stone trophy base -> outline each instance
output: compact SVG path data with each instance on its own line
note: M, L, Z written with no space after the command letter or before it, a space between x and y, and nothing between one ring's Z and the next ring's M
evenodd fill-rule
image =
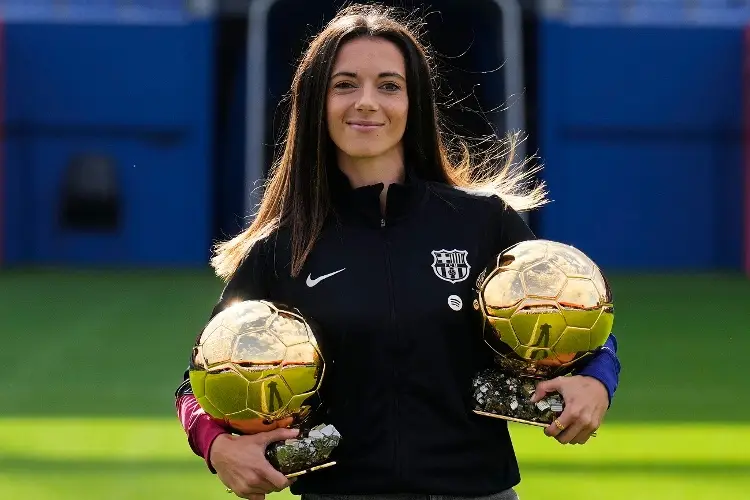
M334 426L322 424L307 430L303 430L297 438L273 443L266 448L266 457L273 466L288 478L295 477L335 465L335 461L327 461L332 451L339 443L341 436Z
M487 369L478 373L473 380L473 393L474 413L485 416L536 426L545 427L551 424L564 408L562 397L556 392L536 403L529 402L534 393L536 385L541 379L533 377L513 375L496 369Z

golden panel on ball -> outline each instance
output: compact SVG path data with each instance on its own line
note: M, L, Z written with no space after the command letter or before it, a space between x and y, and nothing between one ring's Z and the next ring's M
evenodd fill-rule
M218 416L234 413L247 407L248 390L249 382L231 366L214 371L204 379L204 396L218 412Z
M272 375L249 384L249 389L245 407L254 411L259 415L268 420L275 420L283 416L289 402L293 395L290 389L282 377L278 375Z
M515 335L515 333L509 319L501 318L491 317L487 319L493 328L494 338L502 343L500 344L514 350L518 347L520 343ZM499 344L495 344L493 347L497 346Z
M563 272L548 261L542 261L523 271L522 275L523 283L527 296L553 299L557 297L568 279Z
M542 306L532 300L527 303L523 303L512 316L510 322L516 336L522 346L531 347L551 348L557 341L567 325L559 308L553 303Z
M233 364L240 367L246 367L254 371L263 370L267 370L272 367L280 366L286 354L286 347L271 328L254 328L236 334L235 346L230 359Z
M195 347L201 351L202 359L202 364L207 367L215 366L219 364L226 363L231 357L235 335L234 332L224 327L220 324L209 325L202 336L202 341Z
M568 326L553 347L555 357L567 363L579 358L584 353L590 351L590 329L573 327ZM581 349L582 345L586 345L587 349Z
M600 316L590 330L590 342L592 349L604 345L613 328L614 318L614 309L612 305L608 305L603 308Z
M587 278L570 278L557 299L566 321L569 326L581 328L591 328L595 323L601 314L603 298L592 280Z
M241 332L251 330L257 328L266 328L278 316L278 310L276 306L269 302L265 301L238 301L217 315L214 319L219 320L222 325L233 331ZM224 312L232 310L232 314L223 314Z
M311 410L305 403L318 391L323 379L326 364L319 350L313 326L294 309L267 301L245 301L236 303L216 315L207 325L194 346L189 374L191 386L199 404L212 417L238 432L247 433L263 431L270 423L292 417L301 418Z
M484 299L488 313L494 317L509 318L515 310L515 306L517 306L525 296L525 290L520 275L517 271L502 269L491 279L487 283L484 294Z
M548 245L546 240L534 240L536 243L532 245L525 245L522 243L516 245L499 254L496 260L495 268L522 271L537 263L545 260L547 255L547 249Z
M316 371L321 363L320 355L318 349L310 342L306 342L288 347L284 361L281 369L280 374L287 384L293 394L303 394L314 390L317 384Z
M499 356L514 358L514 363L525 363L528 372L544 369L553 372L572 365L604 344L612 329L614 314L611 290L606 279L594 262L584 253L572 246L548 240L531 240L516 244L498 255L480 274L477 284L474 305L484 318L485 328L485 340Z
M548 301L544 303L538 299L530 299L521 304L510 320L515 334L519 341L519 346L514 349L517 355L522 359L541 363L553 356L552 346L556 343L567 326L561 312L554 302Z
M598 267L595 267L594 271L592 275L592 280L598 291L604 303L611 304L613 300L611 288L604 275Z
M591 277L594 269L596 267L592 260L577 248L557 242L548 242L547 253L550 262L564 273L569 278L587 278Z

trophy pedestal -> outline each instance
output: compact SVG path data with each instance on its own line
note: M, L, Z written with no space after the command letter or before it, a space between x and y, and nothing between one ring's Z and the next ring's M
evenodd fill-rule
M473 380L473 389L472 399L474 407L474 413L481 415L529 425L544 427L548 426L564 410L564 404L561 396L555 392L536 403L531 403L530 400L534 393L536 385L542 379L528 376L513 375L496 369L488 369L478 373Z
M335 461L331 461L319 465L313 466L307 469L295 472L285 474L286 477L291 479L292 478L329 467L335 465L336 463Z
M301 431L299 437L270 444L266 450L266 457L275 468L289 478L295 477L335 465L336 461L329 461L328 458L341 439L339 432L331 425L319 425L308 430Z

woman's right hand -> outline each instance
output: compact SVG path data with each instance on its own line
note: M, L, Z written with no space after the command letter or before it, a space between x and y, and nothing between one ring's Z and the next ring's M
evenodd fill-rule
M266 494L281 491L289 486L291 482L286 476L274 468L265 457L265 451L268 445L274 442L294 438L298 435L298 429L278 428L273 430L250 435L237 436L229 434L218 435L211 447L209 459L220 480L239 497L251 500L262 500Z

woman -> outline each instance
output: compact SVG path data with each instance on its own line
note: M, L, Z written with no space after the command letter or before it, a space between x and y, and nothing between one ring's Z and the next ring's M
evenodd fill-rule
M327 408L326 422L335 425L344 437L335 452L336 466L299 477L291 491L310 500L324 500L331 495L363 495L377 499L402 494L513 499L520 477L506 422L472 414L469 403L471 376L491 359L489 350L472 331L471 288L483 266L499 251L517 242L535 237L517 213L545 203L543 186L528 187L526 173L510 168L512 142L506 145L507 166L498 169L494 154L474 167L467 154L454 161L447 152L446 134L441 133L426 50L407 26L396 21L391 11L381 7L353 6L344 10L313 40L300 63L292 84L290 121L283 153L276 163L258 213L249 229L217 247L212 264L227 284L213 315L232 300L269 299L294 305L317 322L329 367L324 396ZM200 411L186 381L177 392L177 409L192 448L237 496L259 500L267 493L284 489L291 484L264 459L263 452L267 443L296 436L293 430L278 428L254 435L232 436ZM613 336L606 350L592 358L581 374L540 384L537 394L559 390L567 402L565 413L544 432L564 443L585 443L600 423L617 386L619 368ZM446 249L465 251L466 261L448 272L437 272Z

